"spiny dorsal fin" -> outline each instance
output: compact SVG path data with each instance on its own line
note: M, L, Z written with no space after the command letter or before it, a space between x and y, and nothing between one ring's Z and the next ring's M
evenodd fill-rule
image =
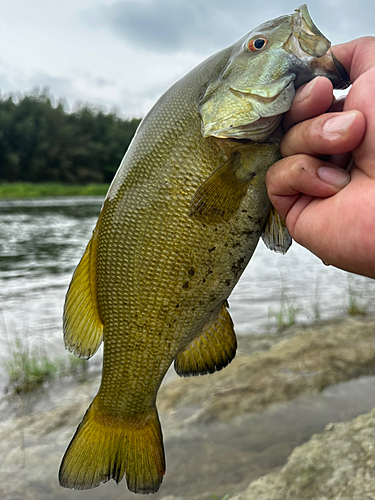
M81 358L90 358L97 350L102 342L103 332L103 325L99 315L96 296L96 284L95 267L96 261L97 239L94 234L88 245L84 254L74 273L66 296L64 308L64 339L66 348Z
M250 181L255 175L253 172L247 173L241 163L241 157L239 153L235 153L224 163L214 171L206 181L198 188L193 197L190 206L190 216L202 218L208 222L218 222L229 219L237 210L241 202L247 191Z
M274 251L278 253L285 254L291 245L292 243L292 239L284 221L274 207L272 206L266 223L263 232L261 236L265 244L269 249Z
M174 363L174 367L178 375L186 377L189 376L202 375L215 372L220 370L231 362L235 355L237 346L237 342L233 327L233 322L227 310L227 302L225 301L221 307L217 316L211 319L200 332L177 356Z

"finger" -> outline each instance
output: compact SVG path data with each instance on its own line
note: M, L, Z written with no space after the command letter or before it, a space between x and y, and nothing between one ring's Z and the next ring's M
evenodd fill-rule
M353 82L362 74L373 67L375 58L375 37L367 36L345 43L333 46L332 50L335 56L344 67L350 76L350 80Z
M338 98L339 99L334 98L330 107L328 110L328 112L339 112L343 111L345 103L346 96L342 96Z
M275 163L268 171L266 177L266 181L269 198L276 209L279 213L287 222L288 228L293 237L294 226L299 214L311 200L316 197L321 198L326 198L334 195L350 182L350 174L347 172L318 158L306 155L296 155L294 156L285 158ZM287 217L293 206L293 219ZM297 204L299 205L299 210L294 209ZM301 198L301 194L309 196Z
M312 81L301 87L297 91L290 110L285 114L283 122L284 130L285 131L289 130L293 125L299 122L316 116L327 111L331 104L333 99L333 89L332 84L326 77L315 77Z
M362 141L365 131L366 124L363 114L359 111L349 111L351 112L333 113L328 113L300 123L291 128L283 137L280 146L280 150L283 157L302 153L316 156L340 154L349 152L356 148Z
M356 163L367 175L373 178L375 177L375 165L374 161L375 155L375 143L374 139L375 135L375 89L374 85L375 79L375 57L373 62L374 66L361 75L353 84L351 89L345 101L344 110L354 109L362 112L366 121L366 134L359 148L353 152L353 156Z
M327 158L328 162L343 169L347 169L349 166L352 160L352 156L351 152L347 153L331 155Z

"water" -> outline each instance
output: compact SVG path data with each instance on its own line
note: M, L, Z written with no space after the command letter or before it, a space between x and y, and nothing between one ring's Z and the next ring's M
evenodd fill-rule
M0 378L4 375L2 361L9 351L9 343L17 336L27 342L30 347L45 351L51 356L64 356L62 336L62 310L65 294L73 271L83 253L97 219L103 199L99 197L69 198L0 201L0 350ZM295 243L284 257L271 252L261 242L245 272L230 299L230 309L238 334L257 334L275 325L275 319L269 311L279 312L281 303L298 310L296 318L298 322L312 321L316 309L322 319L344 315L350 288L355 291L357 300L370 308L375 291L375 281L362 277L352 275L331 267L324 266L321 261L306 250Z

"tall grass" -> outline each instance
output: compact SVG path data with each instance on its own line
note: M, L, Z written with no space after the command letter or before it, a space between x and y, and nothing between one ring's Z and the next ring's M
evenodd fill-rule
M87 362L71 355L66 359L60 358L50 358L44 349L30 348L28 342L17 336L13 341L8 341L8 356L4 363L8 377L8 381L6 385L6 390L18 394L25 394L43 386L54 379L70 375L84 377L87 366Z
M268 317L269 322L273 322L277 332L281 332L287 328L298 323L298 315L303 316L306 318L310 317L313 321L317 321L321 319L321 305L319 280L315 283L314 296L310 303L310 307L302 307L299 302L288 294L282 279L280 300L279 304L274 308L269 308ZM341 309L342 313L351 316L364 316L368 314L370 308L370 304L369 300L370 292L365 289L356 287L354 279L352 275L348 275L348 282L346 295L346 301Z

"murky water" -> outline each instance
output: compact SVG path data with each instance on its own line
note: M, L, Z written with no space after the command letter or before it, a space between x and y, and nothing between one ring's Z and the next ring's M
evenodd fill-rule
M0 376L4 373L1 362L9 351L9 343L17 336L34 348L47 352L53 356L61 356L64 352L62 337L62 310L64 298L72 273L80 258L89 239L101 207L102 198L74 198L0 201L0 350ZM288 312L297 309L296 320L302 322L311 321L314 317L314 310L322 319L343 315L348 302L349 288L353 289L357 301L371 308L375 291L375 281L357 276L353 276L332 267L326 267L315 256L295 243L285 256L278 255L266 249L261 241L248 267L230 299L231 313L238 332L255 334L275 326L275 313L279 312L282 303Z

